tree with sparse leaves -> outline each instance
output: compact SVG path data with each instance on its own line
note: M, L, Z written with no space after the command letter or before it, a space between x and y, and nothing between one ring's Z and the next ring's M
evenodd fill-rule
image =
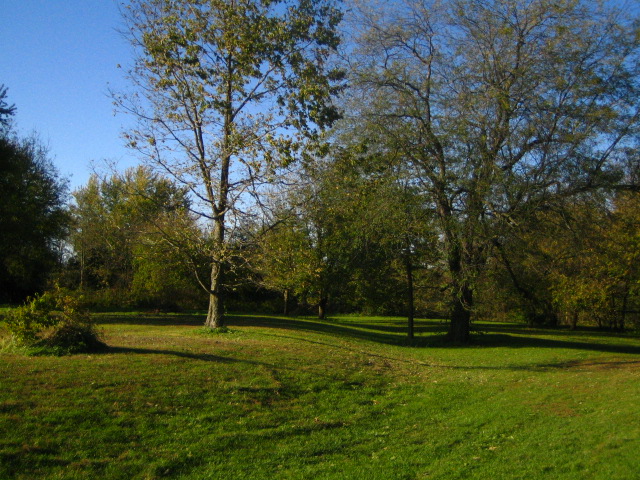
M581 192L607 187L616 181L625 153L638 130L640 114L640 38L637 20L607 3L573 0L453 0L448 2L406 0L390 3L355 1L353 31L357 39L349 56L355 96L352 125L368 133L367 143L395 154L420 186L436 218L441 257L446 265L450 313L449 338L460 343L468 340L474 305L475 285L495 247L508 239L510 230L533 212Z
M234 227L243 223L245 216L256 214L266 185L277 180L281 171L306 151L321 129L338 117L330 98L337 91L342 74L328 62L339 41L336 28L342 16L332 0L186 0L179 2L168 0L135 0L123 8L128 28L127 34L139 54L130 75L135 90L129 94L113 95L117 105L138 119L138 127L125 133L128 145L139 152L153 166L160 169L188 188L195 200L192 208L208 226L209 240L210 277L199 282L210 296L206 327L215 328L223 326L225 285Z

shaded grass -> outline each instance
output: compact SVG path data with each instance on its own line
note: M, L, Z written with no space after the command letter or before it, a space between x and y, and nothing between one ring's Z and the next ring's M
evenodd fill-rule
M637 420L640 401L640 353L638 337L602 334L594 331L533 331L510 324L482 324L473 346L447 347L439 335L445 327L438 321L418 321L416 342L407 345L402 318L340 317L324 323L313 319L239 315L230 317L230 334L201 335L202 315L98 314L109 350L103 354L50 358L27 358L16 355L0 355L0 479L162 478L223 479L319 478L334 479L504 478L637 479L639 468L640 426Z

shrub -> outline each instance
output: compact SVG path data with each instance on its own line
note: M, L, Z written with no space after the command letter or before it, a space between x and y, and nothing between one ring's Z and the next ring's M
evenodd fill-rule
M6 316L6 324L15 341L20 344L25 345L31 344L38 340L39 333L46 329L55 325L56 320L52 313L55 304L55 300L50 292L27 299L26 303L22 306L11 310Z
M104 349L106 345L101 341L89 312L80 307L79 298L57 289L29 299L24 305L13 310L7 315L6 324L16 344L26 348L30 354L48 354L61 355L96 351Z

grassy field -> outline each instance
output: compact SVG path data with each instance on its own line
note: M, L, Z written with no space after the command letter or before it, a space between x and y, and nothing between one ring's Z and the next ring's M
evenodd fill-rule
M0 479L433 479L640 479L640 338L594 332L529 330L519 325L481 324L472 347L448 347L439 340L443 325L436 321L419 321L416 342L406 345L403 319L340 317L327 322L262 316L231 316L231 333L215 335L202 332L203 317L190 315L106 314L99 316L103 336L111 348L106 353L63 357L26 357L4 352L0 356Z

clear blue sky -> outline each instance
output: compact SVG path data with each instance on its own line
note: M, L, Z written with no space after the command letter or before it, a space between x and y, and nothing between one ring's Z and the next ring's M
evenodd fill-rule
M35 130L48 147L55 164L62 176L70 178L72 189L85 184L91 172L91 161L99 165L105 159L118 162L121 167L136 163L120 138L121 126L132 120L121 114L114 116L112 103L107 94L109 88L121 89L127 86L123 69L118 69L117 65L127 66L131 57L131 48L117 31L121 24L117 0L0 0L0 83L8 87L8 101L18 107L15 119L19 132L25 135Z

